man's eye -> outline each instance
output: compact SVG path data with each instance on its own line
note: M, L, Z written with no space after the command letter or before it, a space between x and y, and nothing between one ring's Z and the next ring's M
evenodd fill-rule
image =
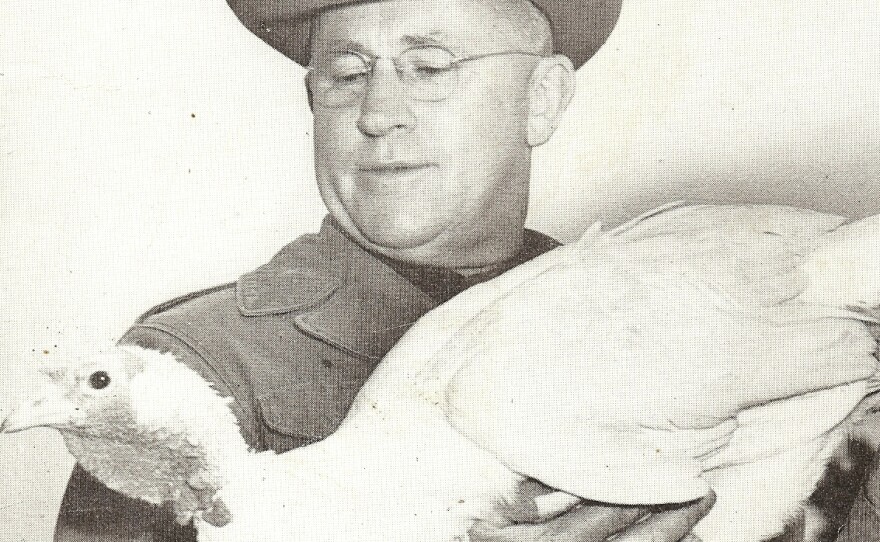
M448 65L439 66L433 65L418 65L414 67L415 73L422 77L428 77L439 76L445 74L452 68Z
M336 56L328 66L327 72L334 83L341 84L350 84L359 82L369 75L369 69L362 58L357 55L351 54Z
M357 72L341 73L337 73L333 75L333 81L338 84L354 84L367 77L367 71L355 71Z

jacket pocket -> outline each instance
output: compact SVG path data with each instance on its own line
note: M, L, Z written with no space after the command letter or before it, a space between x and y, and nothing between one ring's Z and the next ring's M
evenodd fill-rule
M258 434L260 448L280 453L321 440L325 436L310 428L304 426L301 413L296 411L296 406L292 404L288 393L276 391L263 394L257 398L258 408Z
M321 440L336 430L346 414L355 396L370 373L373 366L343 355L328 345L321 351L302 356L294 362L276 367L273 374L260 379L265 385L257 397L260 420L258 424L262 433L262 444L271 449L288 449Z

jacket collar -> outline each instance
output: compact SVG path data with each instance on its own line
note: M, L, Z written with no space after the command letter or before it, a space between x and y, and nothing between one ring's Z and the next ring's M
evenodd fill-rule
M378 361L392 347L414 322L438 303L393 270L349 239L337 227L329 215L324 221L319 234L303 236L286 246L268 263L238 279L236 299L239 310L244 316L261 316L293 313L294 324L305 333L363 359Z

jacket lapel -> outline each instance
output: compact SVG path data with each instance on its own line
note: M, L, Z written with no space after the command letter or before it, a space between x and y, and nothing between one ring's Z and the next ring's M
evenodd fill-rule
M436 302L390 268L350 240L337 229L329 216L324 220L320 233L301 237L281 250L269 263L241 277L237 284L236 299L242 315L258 317L265 315L295 313L293 321L302 332L364 360L375 361L381 359L418 318L436 306Z

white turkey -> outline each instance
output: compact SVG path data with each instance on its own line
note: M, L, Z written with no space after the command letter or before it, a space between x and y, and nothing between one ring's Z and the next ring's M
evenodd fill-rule
M110 487L154 503L172 501L183 519L193 512L200 541L464 541L475 520L495 521L502 502L512 500L523 477L533 477L561 491L556 500L588 499L620 504L655 504L693 501L713 487L718 502L694 532L706 541L759 541L778 533L813 490L830 457L861 409L856 406L878 387L877 341L870 333L880 305L880 215L849 224L841 217L788 207L756 206L668 206L605 233L596 225L577 242L552 251L489 282L471 288L421 319L386 357L363 388L339 430L324 441L280 455L248 451L226 401L200 376L169 355L125 346L49 371L53 381L39 398L18 408L3 423L7 433L41 425L57 428L80 463Z

